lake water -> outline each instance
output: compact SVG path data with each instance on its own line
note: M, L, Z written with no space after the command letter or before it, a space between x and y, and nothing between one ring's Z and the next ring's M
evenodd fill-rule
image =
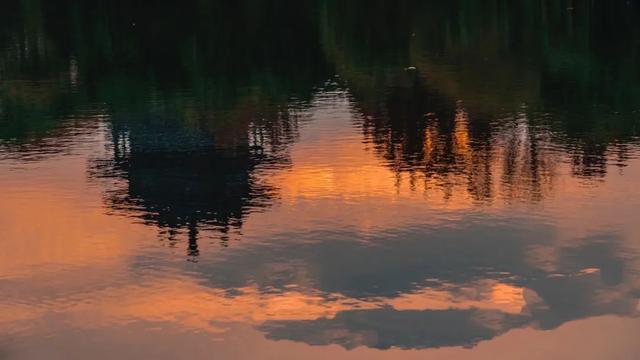
M163 1L153 5L143 1L25 0L0 4L0 359L637 359L640 351L640 3L636 1L559 0L349 1Z

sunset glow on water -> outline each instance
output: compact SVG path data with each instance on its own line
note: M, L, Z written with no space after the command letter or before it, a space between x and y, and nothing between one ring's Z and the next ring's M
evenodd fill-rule
M304 1L292 6L257 0L229 4L213 1L166 2L153 8L134 2L64 1L60 4L33 0L1 5L0 53L0 359L210 359L637 359L640 328L640 57L640 7L634 1L451 1Z

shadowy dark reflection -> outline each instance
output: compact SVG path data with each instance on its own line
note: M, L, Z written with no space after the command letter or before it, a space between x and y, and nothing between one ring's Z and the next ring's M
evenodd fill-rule
M0 152L54 154L64 150L81 129L107 128L108 155L91 160L89 178L103 186L105 202L113 213L135 217L160 228L170 243L186 235L188 255L199 256L198 240L206 230L216 230L224 246L250 213L269 206L278 198L278 184L268 183L270 173L290 166L288 150L309 112L311 100L326 80L335 78L349 92L357 127L380 160L399 174L411 174L453 196L460 189L480 203L501 197L537 203L551 193L557 172L568 153L572 175L592 180L604 178L610 161L622 166L637 152L640 99L638 4L626 1L472 1L306 1L290 3L257 0L229 2L167 1L150 6L143 1L28 1L0 4L3 12L17 15L0 24ZM637 257L616 233L601 233L559 244L552 226L512 221L509 226L467 221L441 229L412 228L377 234L370 245L352 241L362 235L342 229L310 229L303 239L285 231L252 248L227 249L233 256L203 257L197 267L188 269L206 286L230 291L256 285L261 293L286 292L293 284L332 303L337 295L376 306L372 309L353 307L332 317L301 321L269 321L259 327L268 337L324 345L415 348L474 345L521 326L553 329L569 321L603 315L636 316L639 290ZM404 309L392 306L394 300L431 291L449 295L451 309ZM517 310L506 311L490 296L502 286L521 292ZM131 268L146 268L144 255ZM482 308L482 300L497 308Z
M69 1L55 4L39 1L23 1L17 4L2 4L6 13L14 14L11 21L3 22L0 37L0 46L3 50L0 62L1 93L0 112L0 142L17 153L26 145L36 145L47 139L50 144L96 117L135 120L135 116L165 116L165 120L195 127L218 127L235 128L224 141L231 143L253 120L258 128L270 121L257 110L279 114L280 121L288 116L283 111L292 97L300 105L310 98L312 88L330 76L319 45L314 7L304 2L287 5L258 0L229 4L192 1L163 3L151 7L140 2L118 1L107 4L99 1ZM244 124L230 124L235 118L219 119L218 112L256 110L255 114L239 115ZM292 133L274 131L270 140L274 146L291 141L282 137ZM69 144L59 141L59 149Z
M85 117L85 123L91 123L93 111L106 120L112 146L109 159L97 159L91 167L90 177L104 180L106 202L113 212L138 217L168 230L168 236L173 239L181 228L188 229L189 254L197 256L197 237L201 227L213 228L225 234L232 228L239 228L247 212L267 206L276 197L276 188L256 180L255 172L261 167L272 171L288 165L287 147L297 136L299 120L303 117L314 87L330 77L318 40L315 9L310 2L279 4L267 1L250 1L234 3L166 2L150 7L142 2L119 1L109 4L92 1L66 1L55 4L37 1L25 1L22 6L6 5L11 12L23 16L14 23L5 23L2 40L7 54L2 63L1 77L11 79L3 88L1 141L17 154L34 147L40 156L64 151L66 133L76 134L83 122L64 119Z
M296 137L298 115L291 109L283 109L267 113L248 107L235 114L221 114L224 118L213 121L229 121L241 129L215 128L199 129L177 126L173 119L164 119L156 114L149 122L140 118L130 121L115 118L111 121L113 149L111 158L96 161L93 176L112 180L106 193L106 201L113 211L127 215L140 217L146 221L168 229L188 228L189 255L198 255L197 244L199 227L220 231L222 244L226 245L231 228L239 229L246 213L268 206L277 195L277 188L257 178L254 173L261 168L271 171L288 166L289 161L285 145ZM124 186L119 185L121 179L125 180ZM170 235L175 236L175 231L169 230Z
M3 79L0 142L15 152L24 151L25 144L46 145L51 153L67 142L55 140L87 118L121 112L152 113L149 103L159 96L167 116L192 124L212 122L213 113L235 109L253 100L286 108L291 96L310 98L313 86L332 76L331 64L353 96L366 142L372 143L378 155L397 171L420 174L451 194L462 185L475 200L488 201L499 195L540 201L552 187L559 147L570 154L573 175L591 179L603 178L609 161L623 167L634 151L626 144L637 143L640 95L637 49L640 32L636 2L584 2L532 0L515 3L503 0L480 3L467 0L395 2L382 0L372 2L306 1L287 5L258 0L234 3L168 2L152 7L136 2L67 1L56 5L35 0L3 5L5 12L19 15L2 24L0 42L3 49L0 72Z
M327 303L331 303L339 295L377 305L373 308L345 310L333 317L296 321L268 321L259 327L269 338L300 341L315 345L339 344L347 348L365 346L384 349L394 347L415 349L446 346L472 346L483 340L491 339L514 328L527 327L554 329L570 321L604 315L636 316L640 284L637 274L637 253L623 245L621 237L615 234L604 234L572 240L565 245L557 244L549 227L518 222L511 227L481 225L465 226L461 224L454 230L404 232L395 238L377 239L375 245L365 246L349 241L355 234L317 235L330 241L313 244L285 244L238 254L231 259L205 265L202 276L210 279L212 288L241 288L250 284L257 284L266 291L286 290L291 280L305 274L303 283L312 287L314 293L325 294ZM403 310L400 300L413 296L417 303ZM440 309L438 303L444 293L449 309ZM483 301L494 304L490 306L478 304Z
M554 135L548 128L531 126L528 113L523 112L503 115L499 122L488 120L496 118L481 114L472 119L463 102L455 103L429 92L414 75L398 74L399 83L391 83L386 91L374 100L358 99L358 93L354 92L356 104L363 115L357 121L365 136L365 142L372 144L376 154L397 172L423 176L424 188L435 187L444 189L445 198L460 190L464 191L477 201L488 202L499 196L509 199L518 199L528 201L540 201L552 191L554 181L553 177L562 158L554 143ZM606 167L606 151L600 153L601 164Z
M387 308L373 310L357 310L341 312L334 319L324 319L286 323L282 322L269 322L262 327L269 338L277 340L290 340L302 342L312 345L326 345L337 344L349 349L362 346L385 350L393 347L404 349L419 349L455 346L472 347L480 341L489 340L509 330L526 324L526 317L503 313L496 311L486 311L474 309L466 310L417 311L413 310L399 311Z
M335 61L337 70L347 84L362 115L359 121L366 139L386 162L398 172L422 173L427 179L436 179L436 186L451 187L458 179L475 200L487 200L496 196L491 175L498 173L504 195L540 200L553 184L559 147L570 154L572 172L576 176L592 179L604 178L609 157L622 167L631 154L625 143L637 143L640 95L637 48L640 42L639 7L632 2L510 1L475 2L462 0L445 2L428 1L396 3L382 0L371 3L327 1L323 10L322 35L327 54ZM386 26L363 26L372 22Z
M162 6L151 13L134 9L126 12L136 24L135 36L127 36L129 42L135 40L138 57L133 61L134 66L145 66L152 74L161 96L149 104L129 103L127 99L115 100L110 123L114 157L98 164L96 175L126 179L125 188L108 190L107 199L110 207L118 212L140 217L163 228L173 229L188 228L189 255L198 255L197 239L200 228L213 229L221 232L221 244L226 245L231 228L238 229L247 213L269 205L277 195L277 189L256 178L255 172L260 168L271 171L288 165L287 146L297 137L298 125L314 86L328 77L319 47L313 47L317 34L307 5L284 6L267 2L232 4L209 4L193 3L181 8L185 13L175 19L171 14L175 6ZM170 26L157 26L156 17L178 22ZM105 22L119 21L116 14L107 13ZM241 23L254 30L235 31ZM128 23L124 23L116 30L131 31ZM175 93L183 85L185 93ZM122 110L118 100L123 101Z

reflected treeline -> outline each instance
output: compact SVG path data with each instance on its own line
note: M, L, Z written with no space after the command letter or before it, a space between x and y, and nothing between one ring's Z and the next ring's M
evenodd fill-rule
M164 4L151 12L136 7L123 11L129 18L122 20L120 15L107 13L105 21L123 21L115 26L132 45L140 57L133 60L134 66L144 66L138 72L151 72L160 98L153 97L130 104L128 98L117 95L113 104L123 101L126 112L114 111L111 121L113 157L98 167L97 175L104 177L126 178L126 188L109 192L107 201L113 210L138 215L166 229L171 242L180 228L188 228L189 255L198 255L197 236L201 228L222 231L222 244L229 240L229 231L239 228L246 213L268 205L277 196L274 188L255 176L259 168L273 170L288 165L287 147L297 136L299 121L305 117L304 108L314 86L327 76L320 58L320 49L307 46L294 52L295 44L310 44L316 36L314 27L307 24L311 19L296 14L310 14L303 4L288 6L258 1L234 4L192 2L188 5ZM135 37L125 35L135 24ZM171 15L178 6L184 14ZM159 24L157 18L176 23ZM132 96L145 92L139 87ZM274 38L280 39L276 44L268 40Z
M208 121L212 111L231 110L247 104L285 104L292 97L302 100L309 99L311 87L327 76L319 47L310 46L317 37L312 15L307 5L284 6L264 1L248 1L237 4L209 4L205 2L189 1L178 4L169 2L151 8L140 2L65 1L56 5L34 0L26 0L15 4L4 4L3 12L14 14L13 20L3 24L1 39L3 57L0 72L3 80L2 139L23 138L36 135L51 127L41 122L54 121L97 104L109 104L109 112L137 110L148 113L154 100L163 102L164 110L172 110L180 122ZM236 31L241 26L245 31Z
M442 188L446 197L462 189L479 202L501 197L540 200L551 191L561 149L570 154L572 173L587 178L603 177L609 160L623 166L638 135L640 94L638 70L638 5L632 2L568 1L532 0L514 3L509 1L410 1L400 4L385 0L369 2L305 1L287 5L258 0L229 3L200 1L166 2L150 7L140 2L113 2L70 0L55 4L34 0L3 4L3 12L17 15L2 25L0 75L3 79L0 112L2 146L40 137L61 137L61 120L101 112L109 118L114 143L129 135L134 139L150 139L155 132L199 131L213 142L206 147L244 148L243 154L268 147L281 150L296 137L296 123L289 114L291 106L304 109L316 86L336 72L353 96L357 122L376 153L400 174L409 173L413 182L424 181L426 187ZM192 147L177 134L170 151ZM120 154L113 162L122 164L127 155ZM130 145L137 151L143 151L144 143ZM135 165L120 166L114 174Z
M306 117L305 108L314 88L330 76L317 40L314 11L309 3L283 4L266 1L248 1L233 3L191 1L159 3L152 7L142 1L65 1L57 3L30 0L2 5L4 11L15 15L14 21L2 24L0 76L3 80L0 114L0 141L12 151L20 153L26 145L48 144L48 153L55 153L55 142L42 139L62 139L66 133L77 134L77 128L98 118L105 119L111 144L108 158L97 159L90 172L91 178L104 180L106 202L114 212L138 217L167 229L171 239L183 228L188 229L191 254L197 254L196 238L200 226L227 232L232 228L238 228L246 212L266 206L276 197L275 188L255 179L259 168L274 170L288 165L287 146L297 138L299 122ZM59 141L61 152L67 142Z
M337 70L352 92L366 141L372 143L377 153L395 170L423 178L426 187L444 187L447 194L465 188L475 200L493 199L500 193L506 197L523 197L531 200L543 198L553 186L553 175L559 162L557 149L569 153L573 175L591 179L604 177L608 161L622 166L631 155L628 143L637 141L640 118L640 74L637 69L640 44L639 7L634 2L562 1L411 1L400 4L382 0L368 3L327 1L322 13L322 40L327 53L335 61ZM378 56L381 52L393 56Z
M288 150L312 111L311 100L328 78L349 90L355 120L368 146L401 177L442 189L446 198L461 192L482 203L499 198L538 202L553 191L555 177L568 152L573 175L591 179L604 177L609 161L623 166L636 150L640 112L640 15L637 3L628 1L476 0L435 1L337 0L278 2L265 0L156 2L67 0L51 1L25 0L0 4L7 21L0 22L0 150L16 153L46 145L48 155L64 148L81 127L106 129L108 148L105 155L91 160L89 177L104 186L104 199L110 210L158 226L171 242L186 233L189 255L198 256L198 238L205 229L218 231L224 244L251 212L270 206L279 194L267 175L291 165ZM564 245L554 243L553 229L530 223L505 227L467 222L433 233L418 227L377 234L373 245L352 241L362 235L338 229L310 229L315 241L296 241L299 234L281 234L283 242L237 250L236 256L201 261L199 281L230 292L255 285L262 292L285 292L290 284L303 284L310 293L322 295L329 306L337 295L377 307L372 309L354 307L339 310L334 318L267 322L260 327L269 337L327 345L415 348L474 345L518 327L529 326L551 329L573 320L602 315L636 315L640 285L635 275L636 266L618 233L599 234ZM431 303L402 305L393 302L416 295L419 299L451 301L457 308L441 309Z

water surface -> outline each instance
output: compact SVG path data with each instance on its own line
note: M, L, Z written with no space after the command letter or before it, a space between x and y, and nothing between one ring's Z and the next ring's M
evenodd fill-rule
M347 1L320 0L291 3L264 1L164 1L154 6L138 1L22 1L0 5L0 287L0 359L158 358L291 359L635 359L640 350L640 224L640 65L640 4L634 1Z

